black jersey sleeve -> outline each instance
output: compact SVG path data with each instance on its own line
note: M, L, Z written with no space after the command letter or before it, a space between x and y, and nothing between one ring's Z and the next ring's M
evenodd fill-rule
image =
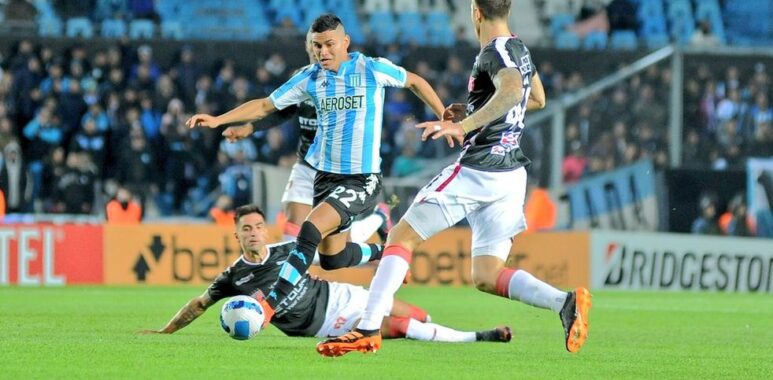
M266 130L275 127L288 121L292 119L297 116L299 109L299 105L293 105L273 113L267 117L263 119L253 122L254 130Z
M226 270L219 275L208 288L208 293L213 302L216 302L224 298L234 296L239 294L237 290L233 285L230 279L230 271Z

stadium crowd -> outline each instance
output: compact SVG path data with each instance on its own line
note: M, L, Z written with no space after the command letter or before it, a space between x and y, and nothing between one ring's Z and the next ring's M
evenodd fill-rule
M236 205L250 198L250 162L261 162L289 167L294 162L297 128L293 122L255 134L252 138L235 144L225 143L217 130L187 130L182 123L191 112L220 113L249 99L267 95L296 68L289 67L280 53L273 53L246 71L227 58L214 63L199 59L191 46L181 45L177 60L164 67L155 62L151 46L123 44L93 52L77 43L60 55L52 47L23 40L0 62L0 147L4 157L0 179L10 212L101 213L100 199L112 197L119 183L144 202L150 199L160 215L204 215L220 192L230 195ZM563 178L568 182L650 156L659 168L668 165L668 94L671 75L669 67L656 65L612 89L592 97L568 111L566 130L566 157L563 163ZM743 72L732 66L713 71L704 64L685 76L685 166L721 169L737 167L745 156L770 155L771 137L770 74L761 62L753 72ZM430 113L403 90L387 91L382 149L384 174L399 177L408 176L421 169L426 161L452 154L442 143L422 144L413 126L415 120L430 119ZM451 54L442 67L406 57L396 46L386 46L376 52L428 79L447 103L464 101L468 75L460 59ZM589 83L580 71L561 72L549 61L540 61L539 70L549 98L572 92Z

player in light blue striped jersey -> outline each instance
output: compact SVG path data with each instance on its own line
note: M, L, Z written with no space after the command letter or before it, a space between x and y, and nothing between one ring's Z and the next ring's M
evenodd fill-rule
M225 124L240 123L261 119L274 112L310 99L316 107L319 130L305 160L318 170L314 183L314 209L302 225L297 240L297 247L282 267L279 279L264 301L269 318L273 310L281 311L283 301L292 291L295 284L311 263L317 248L328 269L349 266L361 252L353 252L358 245L346 245L346 234L341 233L349 228L353 219L360 214L373 212L381 186L380 163L380 147L385 87L402 87L410 89L441 118L444 110L442 102L426 80L384 59L368 57L357 52L348 53L350 41L338 16L327 14L316 18L311 27L313 52L318 62L300 71L266 98L249 101L222 115L216 116L196 114L186 122L189 127L200 126L214 128Z

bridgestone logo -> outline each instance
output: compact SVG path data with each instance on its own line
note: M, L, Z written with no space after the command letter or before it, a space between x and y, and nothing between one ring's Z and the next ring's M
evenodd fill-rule
M607 265L605 265L604 286L608 288L645 289L704 290L764 292L771 292L773 280L773 257L739 252L688 252L652 251L631 249L624 245L609 244L608 249Z

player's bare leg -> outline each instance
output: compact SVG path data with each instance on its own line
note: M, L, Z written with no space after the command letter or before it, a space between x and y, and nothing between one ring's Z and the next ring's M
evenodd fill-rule
M536 278L526 271L506 268L503 260L496 256L476 255L472 261L472 275L476 288L484 292L519 301L537 307L550 309L559 314L565 333L566 349L570 352L578 352L587 339L589 324L589 312L591 307L590 292L584 288L579 288L567 293L557 289L550 285Z
M397 299L395 299L389 316L397 317L401 317L414 319L423 322L431 322L431 318L429 314L423 309L419 307Z
M317 351L324 356L339 356L353 351L368 352L376 352L381 346L382 338L380 332L383 320L393 302L394 295L402 284L409 269L413 251L423 240L413 228L402 219L392 230L389 234L382 258L370 287L368 303L365 311L355 330L340 337L332 338L317 344Z
M349 241L360 243L367 241L376 232L384 242L393 225L390 215L390 211L400 200L395 201L379 203L373 213L364 219L353 222L349 237ZM311 205L295 202L287 202L284 206L284 212L287 217L287 221L283 230L283 237L285 241L295 240L300 232L300 227L310 213L312 209Z

